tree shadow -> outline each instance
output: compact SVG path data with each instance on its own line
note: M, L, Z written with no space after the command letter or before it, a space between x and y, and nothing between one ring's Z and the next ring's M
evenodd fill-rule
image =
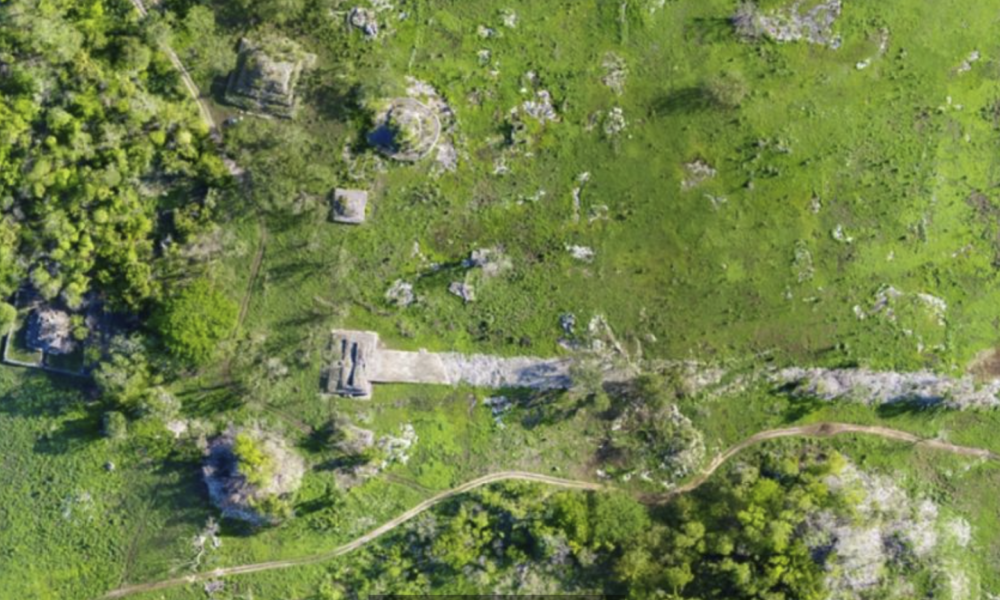
M239 387L230 383L222 383L214 386L180 394L179 398L182 402L185 414L195 417L209 417L216 414L234 410L242 405L242 395Z
M788 399L789 403L788 407L783 411L782 417L785 423L791 423L796 422L819 410L828 403L824 400L814 396L801 396L789 395Z
M692 86L668 92L653 100L650 109L652 115L656 117L670 116L676 114L689 114L706 111L714 107L715 103L711 97L703 87L696 87Z
M318 259L303 259L292 263L285 263L280 265L280 268L268 268L268 278L270 282L277 284L286 283L295 279L300 279L314 276L328 265L325 261Z
M306 451L313 454L318 454L329 450L333 444L336 433L336 426L332 421L328 421L321 427L315 429L299 443L299 446Z
M714 43L727 42L733 40L733 27L731 19L724 17L702 17L691 20L685 28L685 39L689 41L701 43Z
M880 405L876 408L876 414L881 418L890 419L908 415L930 416L942 411L942 399L938 398L919 397L896 400Z
M521 422L522 426L529 431L541 426L550 426L572 418L581 410L580 402L572 402L564 390L531 391L532 390L522 391L522 396L514 399L517 405L526 409L526 413Z
M323 462L317 465L313 470L321 472L344 471L364 466L370 462L369 458L359 455L344 455Z
M340 122L344 122L354 119L359 115L358 96L358 87L350 85L335 79L333 73L324 73L314 78L322 81L318 85L310 86L306 94L305 100L310 106L314 107L318 114L327 119Z
M202 479L200 462L192 460L180 460L173 457L165 460L158 465L156 472L158 476L176 482L172 485L157 485L155 502L159 505L170 506L170 518L166 521L166 525L188 524L199 525L209 516L216 513L211 506L209 495Z
M0 368L21 370L26 373L20 380L16 388L8 390L0 396L0 413L18 417L55 417L66 413L68 409L77 406L86 399L84 392L89 391L93 388L90 380L56 374L38 369L26 369L0 364ZM87 388L81 392L81 387Z
M85 414L77 418L64 420L61 427L56 431L43 433L36 441L34 448L35 453L52 455L65 454L76 451L101 438L101 419L103 411L101 406L95 404L87 407Z
M228 106L225 98L229 83L230 76L228 73L224 75L217 75L213 77L208 90L209 96L216 104Z

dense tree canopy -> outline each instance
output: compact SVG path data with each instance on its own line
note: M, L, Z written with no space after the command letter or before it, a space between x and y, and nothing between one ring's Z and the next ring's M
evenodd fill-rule
M180 93L178 76L168 59L149 39L128 0L13 0L0 6L0 106L0 296L8 295L25 275L46 298L60 297L72 308L80 305L88 291L99 289L118 307L136 309L159 292L155 272L156 247L173 233L159 223L158 215L175 205L195 202L208 185L221 182L226 173L191 102Z
M236 304L217 289L207 280L200 278L167 299L154 317L153 323L171 354L179 360L193 366L202 365L212 357L220 341L232 332L236 323L238 308Z

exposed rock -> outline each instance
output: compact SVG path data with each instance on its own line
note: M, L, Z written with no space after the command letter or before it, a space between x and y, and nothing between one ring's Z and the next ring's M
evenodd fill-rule
M831 234L832 238L836 241L845 244L850 244L854 242L854 238L847 234L842 224L838 224L832 231Z
M620 96L624 93L628 72L627 64L623 58L612 52L608 52L605 56L602 65L605 73L601 80L603 84L613 91L616 95Z
M393 159L408 162L418 161L434 153L438 165L442 171L454 171L457 167L459 156L455 146L455 131L456 121L454 111L441 97L432 85L408 76L407 81L407 97L395 99L387 102L376 118L376 127L369 135L369 140L379 151Z
M209 580L204 584L203 589L208 596L214 596L214 594L222 592L225 590L225 581L217 579L215 580Z
M490 278L494 277L511 268L511 261L506 257L502 248L498 246L497 247L476 249L472 252L469 258L463 261L463 266L472 269L479 269L485 277Z
M713 167L703 160L698 159L684 165L685 177L682 183L682 190L689 190L700 185L716 176L717 172Z
M518 15L514 10L510 9L504 9L501 13L501 20L504 26L509 29L515 29L518 24Z
M376 127L369 136L369 141L381 152L392 159L407 162L415 162L427 156L436 146L441 134L441 125L437 116L429 107L414 99L409 97L391 100L386 107L376 118Z
M559 117L553 105L551 94L546 90L540 90L535 93L535 98L525 101L522 105L522 109L524 113L543 124L547 122L555 122L559 121Z
M828 476L824 482L832 492L859 498L854 515L835 515L827 509L810 515L805 523L804 540L827 571L826 586L833 598L859 598L869 590L887 591L881 586L899 583L889 578L897 574L891 566L900 564L939 567L939 532L947 529L948 524L941 521L938 506L928 498L911 498L891 477L863 472L848 464L840 473Z
M415 303L416 299L412 284L398 279L390 286L385 295L386 300L390 303L400 308L405 308L410 306Z
M827 0L819 3L814 0L795 0L786 8L766 13L760 10L755 3L747 1L742 3L733 17L732 22L738 34L746 39L755 39L766 37L780 43L802 41L837 49L842 45L841 37L835 34L833 28L842 11L842 0Z
M595 252L592 248L578 245L567 245L566 249L574 259L584 262L592 262L595 256Z
M350 12L348 16L348 21L351 26L362 31L366 38L373 39L378 36L379 30L376 11L361 7L355 7Z
M445 353L440 356L447 374L448 381L454 384L463 383L468 385L498 389L509 387L517 387L543 390L562 389L570 389L572 382L569 371L570 361L565 359L543 359L527 357L500 357L484 355L465 355L453 353Z
M965 73L971 71L973 64L977 62L981 59L981 53L977 50L973 50L968 56L960 65L957 70L958 73Z
M963 518L958 517L951 520L947 525L948 532L954 542L961 548L967 548L970 544L972 540L972 532L970 523Z
M790 392L796 396L813 397L829 401L842 400L877 405L907 402L922 406L933 406L940 405L956 409L979 408L991 408L1000 406L1000 379L978 386L972 376L952 378L925 371L907 373L877 372L864 369L819 369L788 368L778 371L773 377L777 383L791 386Z
M573 221L578 223L580 216L582 199L581 198L583 190L589 181L591 176L590 172L582 172L577 178L578 186L574 187L572 191L573 205Z
M394 463L407 464L410 458L409 451L419 441L414 427L408 423L401 426L401 432L400 437L384 436L378 440L378 447L384 452L384 458L380 466L383 469Z
M628 125L622 108L616 106L608 112L604 120L603 130L606 137L613 139L621 135L627 129Z
M465 282L456 282L451 283L448 291L452 294L460 298L467 303L475 302L475 292L472 286Z
M175 439L178 439L188 431L189 425L186 420L171 420L165 424L165 428L172 433Z
M574 334L576 323L576 316L571 313L567 313L560 316L559 320L560 326L566 334L572 336Z

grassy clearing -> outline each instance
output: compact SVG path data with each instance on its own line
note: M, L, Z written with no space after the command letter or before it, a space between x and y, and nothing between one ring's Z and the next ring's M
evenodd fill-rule
M290 205L300 192L314 199L297 204L301 215L271 218L274 237L250 325L295 344L308 332L306 312L317 320L378 329L388 341L401 346L547 354L555 353L560 313L604 314L622 337L641 339L649 356L740 356L767 350L784 362L861 363L884 367L951 369L997 341L989 307L995 305L994 234L991 223L994 123L983 115L996 98L992 63L983 60L961 75L956 69L973 49L990 57L989 8L979 17L951 2L849 4L839 24L846 45L837 52L809 45L739 44L725 24L732 2L670 3L654 15L629 11L625 36L617 7L598 3L406 3L409 16L372 44L318 14L313 29L290 28L286 34L303 40L321 59L306 81L304 114L294 123L245 120L231 130L233 152L251 167L278 181ZM462 159L457 172L429 178L427 165L375 169L341 161L343 146L360 134L351 114L350 93L369 78L398 82L408 74L435 85L457 113ZM455 264L475 248L502 245L515 266L509 274L483 284L477 304L464 305L445 290L458 271L430 274L428 263ZM326 222L326 194L337 184L368 186L374 193L371 220L363 228L340 228ZM551 91L561 122L529 127L522 146L503 142L508 113L540 89ZM706 100L702 87L721 73L738 75L750 92L738 109L720 109ZM397 277L415 282L422 303L403 311L388 308L382 294ZM853 307L869 313L885 285L904 293L893 320L880 313L859 321ZM682 191L683 165L698 158L713 166L719 175L699 186ZM625 91L620 97L601 82L608 52L627 64ZM608 140L601 120L617 106L630 124L620 137ZM581 220L574 222L571 191L584 171L592 175L581 194ZM594 263L578 263L565 252L569 243L595 248ZM949 305L941 322L918 295L939 297ZM504 7L519 15L516 29L500 24ZM248 32L236 26L219 32L228 41ZM888 29L888 50L878 54L883 29ZM480 24L497 32L488 38L476 34ZM279 141L263 146L251 141L266 135ZM972 193L982 192L985 204L969 203ZM415 242L426 260L412 256ZM492 174L503 163L509 174Z
M202 503L192 503L190 466L165 465L143 458L143 449L132 445L114 445L100 437L100 412L85 403L74 379L59 379L34 372L4 368L0 372L0 453L3 457L0 481L3 498L0 518L0 587L7 598L93 598L122 581L163 572L182 556L191 533L207 516ZM114 471L107 470L107 463L114 463Z

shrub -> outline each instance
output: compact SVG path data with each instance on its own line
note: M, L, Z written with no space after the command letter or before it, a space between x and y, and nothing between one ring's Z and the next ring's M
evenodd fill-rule
M164 302L154 316L153 323L169 352L178 360L190 366L198 366L207 363L214 354L220 342L231 333L237 322L238 308L236 304L215 288L207 280L201 279L194 282Z
M745 79L740 73L732 72L727 72L707 80L705 87L705 93L712 102L719 107L729 109L738 108L750 93L749 87Z

